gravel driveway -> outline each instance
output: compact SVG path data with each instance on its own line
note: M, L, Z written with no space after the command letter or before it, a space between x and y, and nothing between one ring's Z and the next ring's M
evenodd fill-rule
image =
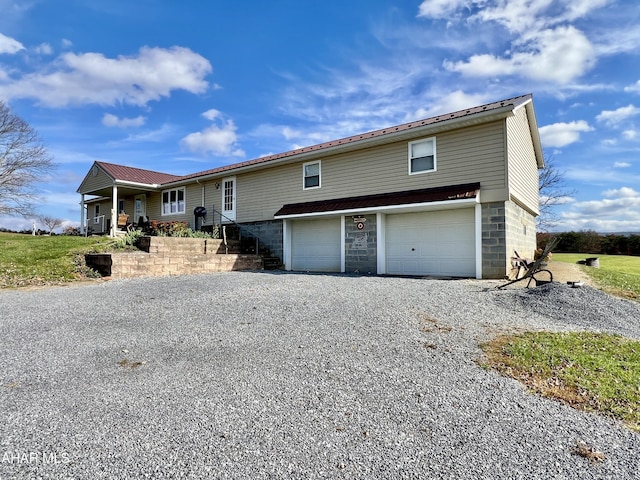
M223 274L126 280L36 290L0 292L0 479L270 478L633 479L640 478L640 435L607 418L578 411L527 392L520 383L479 367L479 342L515 329L602 329L640 339L640 306L585 287L576 290L561 284L529 289L494 290L495 282L241 272ZM606 454L604 462L592 463L572 451L580 439Z

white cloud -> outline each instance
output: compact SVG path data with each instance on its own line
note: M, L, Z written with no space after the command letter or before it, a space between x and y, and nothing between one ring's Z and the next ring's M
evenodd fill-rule
M131 134L124 141L131 142L161 142L166 141L169 136L173 133L173 129L171 125L164 124L159 128L154 130L144 131L139 133Z
M627 168L631 167L631 164L627 162L620 162L616 161L615 163L614 161L614 168Z
M425 0L420 4L419 9L418 17L424 17L436 19L444 18L448 18L454 14L459 8L464 6L468 3L464 0Z
M640 231L640 192L628 187L608 190L603 192L604 199L573 203L566 212L561 213L562 223L562 229L583 230L589 229L601 232L630 231Z
M218 118L222 115L221 112L215 109L211 109L202 113L201 115L205 118L211 121L213 121L217 118Z
M453 62L449 61L444 61L444 67L451 71L457 72L469 77L497 77L507 75L516 75L544 82L566 83L578 78L594 66L595 58L593 47L587 38L583 33L572 26L562 26L554 29L543 30L529 35L523 36L512 44L512 50L503 56L488 54L473 55L466 61Z
M144 125L146 118L142 116L140 116L133 118L120 118L112 114L105 113L102 119L102 124L108 127L120 127L118 128L136 127Z
M470 77L485 77L518 76L545 83L568 83L576 80L594 67L599 54L604 54L609 50L601 45L594 45L581 29L572 23L589 16L596 10L608 4L614 0L577 0L570 2L557 2L549 0L455 0L450 2L446 0L426 0L420 3L418 17L446 20L450 23L464 24L468 29L468 33L476 38L476 53L478 45L496 45L500 42L510 44L506 51L477 53L464 60L447 60L443 64L446 69ZM638 45L629 40L630 45ZM602 38L603 42L612 40Z
M640 93L640 80L638 80L635 84L625 87L624 90L626 92Z
M232 120L230 119L223 123L220 117L222 115L216 110L209 110L202 115L206 117L211 116L210 120L220 120L219 124L214 124L199 132L192 133L184 137L181 141L182 147L192 152L204 155L243 157L245 152L237 147L237 136L236 132L237 128Z
M71 40L64 38L61 40L61 44L62 48L67 49L73 46L73 42Z
M46 43L42 43L35 48L35 52L42 55L50 55L54 52L50 44Z
M638 136L638 131L633 129L629 129L622 132L622 136L626 139L629 140L634 140L639 137Z
M618 189L612 189L604 191L603 195L607 197L633 198L640 198L640 193L629 187L622 187Z
M208 60L187 48L175 47L169 49L144 47L134 56L120 56L116 58L107 58L99 53L86 53L82 54L66 53L61 56L44 71L24 75L13 82L0 84L0 96L7 98L35 98L42 104L52 107L93 104L110 105L121 103L142 106L151 101L170 96L172 90L183 90L193 93L203 93L209 87L204 77L211 72L211 65Z
M14 54L24 49L24 46L18 41L14 39L4 35L0 32L0 54Z
M481 105L488 102L488 98L486 94L468 94L460 90L459 90L440 96L426 108L419 108L412 116L412 118L405 119L408 120L425 118L468 108L472 106Z
M586 132L593 131L593 129L585 120L580 120L567 123L562 122L540 127L539 130L543 146L548 147L562 147L577 142L580 138L580 132Z
M603 111L598 115L596 116L596 120L604 123L610 126L616 126L627 119L640 114L640 108L636 107L631 104L627 105L629 106L621 107L615 110L607 110Z

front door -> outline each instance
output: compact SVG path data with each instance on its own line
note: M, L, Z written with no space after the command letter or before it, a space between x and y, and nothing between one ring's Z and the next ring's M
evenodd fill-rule
M222 215L223 213L222 223L230 221L235 221L236 217L236 190L235 185L236 181L235 177L228 177L223 179L222 184Z
M139 223L140 217L146 217L146 195L142 194L135 197L134 210L134 217L131 222Z

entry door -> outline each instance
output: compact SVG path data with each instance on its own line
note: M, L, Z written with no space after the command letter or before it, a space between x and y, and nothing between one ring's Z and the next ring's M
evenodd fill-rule
M223 216L222 222L229 221L235 221L236 217L236 177L228 177L223 179L222 184L222 212Z
M142 194L135 197L134 210L134 216L132 221L137 223L141 217L146 217L146 195Z

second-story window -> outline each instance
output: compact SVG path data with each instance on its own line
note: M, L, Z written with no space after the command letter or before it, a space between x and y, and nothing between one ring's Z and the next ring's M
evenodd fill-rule
M321 184L321 164L320 160L315 162L311 162L303 164L303 189L320 188Z
M410 175L435 171L436 169L436 146L435 137L423 140L415 141L409 143L409 173Z

